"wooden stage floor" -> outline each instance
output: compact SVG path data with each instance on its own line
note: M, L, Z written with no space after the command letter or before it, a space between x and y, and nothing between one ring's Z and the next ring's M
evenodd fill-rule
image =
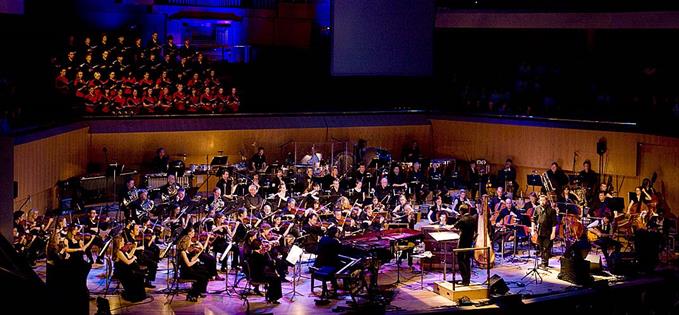
M186 301L186 296L182 293L175 296L171 304L167 304L169 298L161 291L167 287L167 261L163 260L160 264L155 289L147 289L150 298L138 303L131 303L124 300L111 288L107 297L113 314L245 314L247 309L243 301L236 295L231 297L225 293L213 293L195 303ZM433 282L442 280L442 272L424 272L424 289L421 285L421 275L409 272L406 261L402 261L401 278L402 283L396 286L392 285L397 279L397 268L395 260L380 269L379 285L392 292L392 298L386 307L386 313L395 313L412 311L417 312L456 306L453 302L433 292ZM579 287L558 279L559 265L558 257L553 257L550 261L550 271L540 271L544 281L539 285L530 277L520 280L534 265L533 260L524 258L513 261L508 258L503 261L498 254L495 266L491 271L491 275L496 274L503 278L510 289L510 293L531 296L565 292L579 289ZM301 277L296 288L300 294L291 302L289 293L281 299L279 305L266 304L263 297L255 295L248 296L251 314L336 314L365 313L365 311L356 311L346 310L351 299L347 294L325 306L318 306L313 302L316 298L310 291L310 279ZM96 264L89 274L88 283L92 298L103 296L105 286L104 267ZM473 268L472 282L481 283L486 280L486 270ZM225 288L225 281L210 281L207 292L214 292ZM44 279L45 275L44 261L40 261L35 271ZM292 291L292 282L283 283L283 294ZM94 298L91 302L90 313L95 314L97 310ZM607 277L612 284L622 283L621 279ZM228 276L229 284L233 283L233 272ZM359 306L368 300L358 297ZM303 275L308 276L307 268L303 266ZM315 288L316 294L320 294L320 288ZM453 279L448 272L448 280ZM337 307L345 310L337 312Z

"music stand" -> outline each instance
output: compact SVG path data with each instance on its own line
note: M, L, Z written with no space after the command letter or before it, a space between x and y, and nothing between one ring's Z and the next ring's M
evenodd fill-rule
M428 234L436 241L443 244L444 251L442 263L443 263L443 281L445 282L447 279L446 275L447 267L447 243L452 241L459 240L460 236L459 234L454 232L448 231L441 232L432 232ZM453 266L455 263L453 261Z
M536 174L528 174L527 177L527 184L531 186L533 186L533 193L535 190L535 186L542 186L541 178L540 175Z
M114 204L117 200L117 176L123 172L125 165L123 164L118 164L116 161L115 163L109 164L106 169L106 175L105 173L106 178L113 177L113 193L112 191L113 199ZM119 206L116 215L116 220L120 221L120 212L121 208ZM107 210L107 214L110 210L110 204L106 206Z
M292 280L293 286L291 291L284 294L285 295L292 294L289 301L293 302L296 295L304 296L304 295L296 290L296 285L301 277L302 268L301 263L304 250L300 247L294 244L286 257L285 261L293 265L293 276Z

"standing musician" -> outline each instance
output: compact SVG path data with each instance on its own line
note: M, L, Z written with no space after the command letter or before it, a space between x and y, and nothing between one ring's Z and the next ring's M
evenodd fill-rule
M255 185L249 185L248 190L249 194L244 197L245 202L244 206L249 212L254 214L258 213L263 206L265 201L261 195L257 194L258 190Z
M123 287L124 291L121 296L126 300L132 302L138 302L143 300L146 298L146 294L144 286L144 274L137 262L137 257L135 256L136 246L132 245L126 246L122 236L116 236L113 240L112 246L113 250L113 258L116 277L119 279Z
M84 223L82 222L80 224L84 226L86 234L91 235L92 239L92 245L94 245L101 249L103 248L104 243L102 239L99 235L100 229L100 223L97 217L97 213L95 209L89 209L88 216ZM91 246L88 246L85 252L90 262L94 262L92 254ZM103 264L102 257L97 257L96 264Z
M208 281L210 277L210 273L206 266L200 261L199 257L206 248L209 238L205 240L205 244L198 242L193 243L192 240L195 236L195 231L193 227L189 226L187 229L187 233L178 243L177 248L179 257L178 257L180 268L181 278L186 279L192 279L197 281L193 283L192 287L187 296L188 301L196 302L199 296L204 297L207 290Z
M569 180L567 176L563 170L559 166L557 162L551 162L550 169L546 172L553 186L556 191L557 195L561 195L564 187L568 185Z
M579 177L581 184L585 190L586 194L587 204L591 204L594 198L595 194L595 190L599 185L599 175L591 169L591 164L590 160L585 160L583 163L583 169L579 173Z
M413 162L413 167L411 171L408 175L408 180L409 194L414 198L417 203L421 203L425 201L425 199L429 192L425 185L426 177L423 169L422 171L420 162Z
M169 161L169 157L166 153L165 149L161 147L156 150L156 155L152 161L152 171L156 173L163 173L167 172L168 168Z
M459 210L461 214L460 219L455 223L454 228L460 230L460 238L458 244L458 248L472 248L472 244L474 240L474 235L477 228L477 217L469 212L471 208L465 204L459 207ZM459 266L462 279L462 285L468 286L470 284L471 274L471 259L473 256L473 252L467 251L457 253L457 262Z
M259 147L257 153L251 158L250 163L250 169L253 171L263 171L265 172L267 168L266 158L264 154L264 149L263 147Z
M505 188L505 190L513 192L517 186L516 179L516 169L514 168L512 159L506 159L504 167L502 170L498 170L497 177L496 185L501 186Z
M531 233L537 233L538 244L542 258L541 267L548 268L549 259L551 255L553 241L555 237L557 220L556 212L552 205L548 204L546 195L541 195L539 198L539 204L536 208L531 227Z
M410 145L411 146L405 146L402 151L402 157L403 161L408 162L417 162L420 158L421 156L419 147L417 142L416 141L412 141Z
M400 194L401 194L405 193L408 187L408 185L406 181L406 178L404 174L400 172L400 167L398 166L394 166L391 173L389 175L389 182L391 182L391 185L395 193Z

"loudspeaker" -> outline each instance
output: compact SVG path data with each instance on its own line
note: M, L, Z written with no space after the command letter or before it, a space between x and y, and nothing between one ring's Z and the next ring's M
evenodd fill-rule
M605 138L600 138L598 142L597 143L597 152L599 155L603 155L607 150L607 142Z
M502 295L506 294L509 290L509 289L503 278L502 278L496 274L495 274L489 279L490 283L490 292L488 292L492 295Z
M588 254L586 258L585 258L590 264L589 268L591 273L596 274L600 272L601 272L602 268L601 257L597 254Z
M592 284L593 280L592 276L590 274L590 263L586 260L570 259L565 257L561 257L560 261L561 265L560 271L557 278L574 284L587 286Z

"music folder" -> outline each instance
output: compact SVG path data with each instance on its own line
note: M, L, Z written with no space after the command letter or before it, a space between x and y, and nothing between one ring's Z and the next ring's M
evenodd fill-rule
M432 232L428 234L438 242L447 241L459 240L460 237L458 233L449 231L444 231L440 232Z

